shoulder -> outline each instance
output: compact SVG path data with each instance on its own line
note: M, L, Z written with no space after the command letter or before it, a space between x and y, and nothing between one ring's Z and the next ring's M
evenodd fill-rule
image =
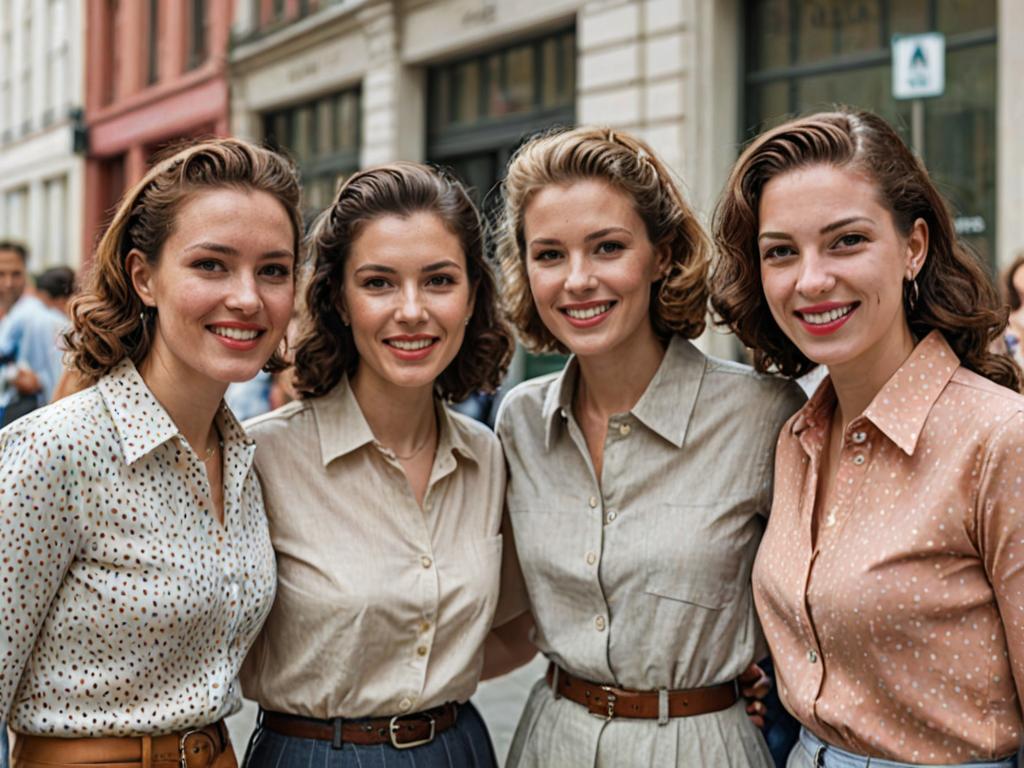
M551 391L557 384L561 375L561 371L551 373L522 382L513 387L501 401L496 422L500 434L502 426L507 424L512 419L529 419L540 418L544 404Z
M94 452L103 450L106 445L118 444L114 426L105 402L97 387L93 386L29 413L0 431L0 453L5 460L17 454L24 456L31 452L49 460L67 461L77 452L85 450ZM82 466L87 467L92 462L84 462Z
M501 454L501 448L497 437L492 430L480 422L466 415L445 406L451 428L461 440L469 446L473 453L477 455L481 463L494 462Z
M296 400L272 411L245 421L242 425L248 435L256 441L258 448L271 448L291 440L302 439L310 428L316 428L311 400Z
M704 390L713 396L718 395L728 398L738 408L755 408L760 410L773 407L786 414L783 419L787 419L807 401L806 395L795 381L775 375L758 373L751 366L706 355L705 384Z
M961 366L957 369L940 397L940 401L953 418L967 422L982 435L988 435L990 443L1011 441L1017 446L1024 446L1024 396Z

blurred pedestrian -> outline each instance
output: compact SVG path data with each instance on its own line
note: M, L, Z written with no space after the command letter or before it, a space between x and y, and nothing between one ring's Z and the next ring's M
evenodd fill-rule
M257 441L256 461L279 565L279 587L272 611L242 671L245 694L260 703L261 713L247 753L246 768L348 768L362 765L470 768L496 765L487 729L470 700L480 678L485 639L493 626L522 611L499 597L503 558L513 581L517 575L512 544L500 534L504 493L504 462L498 441L487 428L449 409L444 401L497 387L511 357L512 339L496 307L494 280L484 259L479 216L463 186L441 171L413 163L395 163L350 176L312 230L313 273L306 296L308 320L295 352L295 383L300 399L247 425ZM508 599L522 600L522 586L507 590Z
M125 196L99 245L87 287L74 303L68 341L71 365L96 385L29 415L0 432L0 552L20 554L8 562L0 588L5 615L0 634L0 712L16 733L13 768L139 764L142 768L235 768L235 758L222 720L241 706L236 673L272 602L276 572L258 482L251 468L253 445L221 399L229 382L247 379L273 359L291 313L300 233L299 186L292 166L274 153L234 139L199 142L156 164Z
M758 137L737 161L714 219L721 260L714 278L714 306L743 342L756 351L757 367L795 377L824 364L829 375L779 435L772 515L754 567L754 595L775 664L782 699L804 727L789 760L790 768L926 765L1012 767L1022 732L1024 679L1024 398L1017 394L1021 373L1011 360L988 350L1005 325L1005 312L978 258L956 238L951 213L921 163L887 122L867 112L839 111L792 120Z
M620 131L584 127L536 138L516 152L504 182L505 214L499 247L508 310L525 344L534 351L573 353L564 371L520 384L504 399L497 427L509 467L507 503L536 627L536 643L551 661L548 676L534 687L509 752L509 766L772 766L766 744L737 696L738 679L764 651L751 596L750 569L769 508L774 444L779 427L805 399L796 385L703 355L690 341L704 330L710 249L704 231L664 165L644 142Z
M1024 340L1024 268L1024 253L1020 253L1002 273L1001 278L1002 297L1005 304L1009 309L1008 323L997 351L1004 351L1011 355L1019 366L1024 366L1024 349L1021 344Z

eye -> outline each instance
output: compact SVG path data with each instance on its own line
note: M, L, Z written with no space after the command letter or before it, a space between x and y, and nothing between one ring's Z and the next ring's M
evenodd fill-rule
M625 247L622 243L615 241L604 241L599 244L597 248L597 252L603 254L611 254L616 253L625 249Z
M287 278L293 273L290 267L284 264L269 264L262 269L262 273L269 277L278 278Z
M539 261L554 261L561 258L561 252L554 250L543 250L535 253L534 260Z
M867 238L863 235L856 233L849 233L841 236L835 243L834 247L847 248L851 248L861 244L867 242Z
M193 267L201 271L210 272L223 270L223 265L216 260L210 259L204 259L194 263Z
M374 289L381 289L387 287L388 283L386 279L382 277L370 277L363 281L362 285L367 288Z
M427 285L431 287L447 287L456 283L455 279L451 276L447 274L437 274L430 276L427 280Z
M796 252L792 246L788 245L779 245L767 249L762 256L763 260L775 260L785 258L794 255Z

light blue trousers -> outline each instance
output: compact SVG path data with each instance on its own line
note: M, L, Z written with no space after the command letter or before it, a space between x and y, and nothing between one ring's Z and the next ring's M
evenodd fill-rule
M827 744L805 728L801 728L800 739L791 752L787 762L787 768L913 768L913 764L884 760L857 755ZM977 762L952 764L943 768L1016 768L1018 764L1016 755L1003 760L992 762Z

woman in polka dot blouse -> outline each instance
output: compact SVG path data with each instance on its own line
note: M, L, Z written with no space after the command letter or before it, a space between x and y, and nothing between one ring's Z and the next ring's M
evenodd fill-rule
M795 377L825 364L829 375L779 434L772 515L754 567L755 600L775 662L782 700L804 726L788 766L1013 765L1022 734L1021 696L1024 684L1024 413L1019 371L1010 358L988 352L1007 317L977 257L957 240L949 210L922 165L883 119L865 112L843 111L796 119L760 136L738 160L717 212L715 232L722 256L715 278L714 305L743 341L755 350L758 367Z
M251 465L254 447L221 399L230 382L246 380L277 360L273 357L291 315L300 232L299 189L293 168L278 155L240 141L224 139L197 143L156 164L125 197L99 245L89 283L72 308L73 327L67 338L72 366L96 385L21 419L0 433L0 605L0 711L15 732L13 768L113 763L151 768L231 768L236 762L221 719L241 706L236 674L272 603L276 572L259 486Z

